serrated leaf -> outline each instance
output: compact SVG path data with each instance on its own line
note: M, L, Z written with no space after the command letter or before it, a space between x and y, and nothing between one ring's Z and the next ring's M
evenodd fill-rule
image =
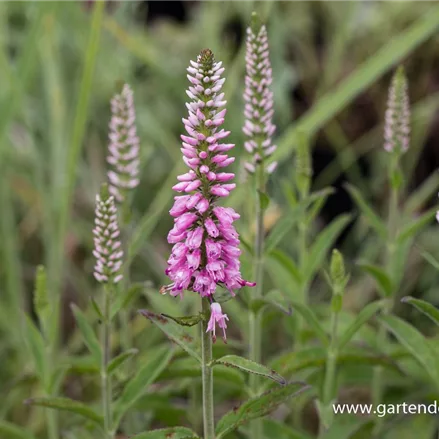
M35 436L24 428L18 426L18 425L2 420L0 423L0 436L4 438L11 439L35 439Z
M67 398L57 397L42 397L40 398L32 398L25 401L26 404L60 410L62 411L66 411L77 414L94 422L103 427L103 420L102 416L97 413L87 405L81 402Z
M393 292L393 287L392 282L388 275L382 268L370 263L364 262L359 262L357 265L373 277L377 284L380 290L385 297L391 296Z
M327 252L331 249L335 241L342 231L350 221L351 219L350 215L346 214L339 216L323 229L317 237L309 251L307 258L307 262L304 270L303 277L305 281L310 281L320 266L322 265L323 261L326 257Z
M162 348L162 349L155 351L148 361L139 369L137 373L126 385L121 395L114 405L115 419L115 425L118 426L122 417L126 412L145 392L148 386L152 384L156 379L168 365L173 355L173 350L166 347Z
M353 337L369 319L373 317L377 312L387 306L389 302L385 300L373 302L365 306L358 314L353 322L346 329L339 337L337 345L339 350L343 349L344 347Z
M397 237L397 242L402 243L406 240L413 237L417 234L427 225L432 221L436 214L437 209L433 208L411 222L400 230Z
M198 313L200 314L190 316L178 317L174 317L167 314L161 314L166 318L168 318L172 320L181 326L184 326L191 327L196 325L202 321L204 317L202 313Z
M97 364L100 364L101 360L101 347L98 339L92 327L83 313L75 304L72 304L71 307L73 313L84 342L94 358Z
M275 260L281 265L282 265L285 269L292 277L297 284L301 284L302 277L299 269L294 261L284 251L277 249L270 252L269 256Z
M111 307L111 312L110 314L112 320L118 312L126 307L136 296L141 294L145 287L144 283L136 283L131 286L126 292L117 295Z
M216 439L221 439L230 432L235 430L253 419L259 418L267 415L289 399L298 395L310 389L310 386L300 382L290 383L285 386L265 393L258 397L249 400L245 402L239 407L225 414L219 421L216 428Z
M313 310L308 306L304 304L294 301L290 302L294 310L298 312L302 317L307 325L312 329L313 329L316 335L320 340L324 346L329 346L329 338L319 321Z
M179 325L168 318L160 314L156 314L147 310L140 310L139 313L141 314L153 323L166 334L165 335L177 344L189 354L201 363L201 358L199 354L200 350L193 337L189 334Z
M432 321L439 326L439 311L436 307L429 303L425 301L408 296L401 299L401 302L409 304L413 306L425 315Z
M46 375L47 368L46 355L46 351L45 342L41 333L27 314L25 317L26 325L26 340L29 348L32 355L35 367L36 373L45 387L47 378Z
M362 213L369 223L374 229L381 237L381 238L386 239L387 235L387 231L385 225L381 219L374 211L369 205L363 197L360 191L351 184L346 184L345 186L347 190L350 194L356 203Z
M395 316L389 315L379 317L380 322L386 326L396 337L399 341L413 356L424 369L427 374L431 377L436 386L439 386L439 357L437 353L427 342L425 337L418 330L408 323Z
M275 381L282 385L286 385L286 380L275 371L253 361L236 355L227 355L216 360L214 360L213 365L223 365L223 366L236 368L245 372L254 374L266 377Z
M173 427L169 428L161 429L138 434L139 435L132 436L132 439L191 439L200 438L193 431L185 427Z
M268 195L260 190L257 190L258 194L260 206L262 210L263 211L264 211L268 208L270 201L270 199Z
M107 367L107 374L111 374L121 366L124 362L138 353L138 349L132 348L124 352L112 359L109 363Z

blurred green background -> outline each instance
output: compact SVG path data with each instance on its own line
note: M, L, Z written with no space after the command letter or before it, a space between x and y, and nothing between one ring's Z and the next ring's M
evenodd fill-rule
M88 298L99 293L92 272L92 228L95 193L106 177L107 128L110 116L109 102L122 80L134 89L138 131L141 142L141 183L134 193L131 232L134 240L129 253L132 281L148 282L142 294L129 302L131 340L146 356L151 346L163 341L160 333L135 314L140 306L180 315L195 309L189 293L183 302L159 295L158 289L166 280L163 269L170 250L165 238L172 222L168 212L174 195L170 189L183 167L179 147L186 97L186 66L205 47L211 48L226 68L225 94L229 105L225 126L232 131L238 188L229 201L243 214L238 227L245 243L252 241L252 201L242 164L245 158L241 128L243 121L244 36L251 12L255 10L267 21L274 78L276 136L280 166L268 185L272 200L267 215L267 231L289 214L288 193L294 171L294 151L298 129L312 134L314 190L335 186L315 224L317 230L342 212L357 212L343 184L354 183L379 212L387 211L386 162L382 150L382 125L391 73L400 62L407 68L412 106L412 142L403 162L407 193L415 215L436 204L439 128L439 5L435 2L238 2L108 2L102 16L93 13L93 2L69 2L0 2L0 356L1 418L27 427L44 437L43 410L24 407L21 401L39 392L21 330L23 310L32 315L32 293L36 265L47 265L50 297L62 309L59 339L64 361L84 351L77 337L69 303L87 308ZM375 285L354 266L360 258L378 259L382 248L359 219L343 233L336 244L343 250L353 275L345 306L354 313L375 296ZM439 235L434 226L426 228L408 256L403 295L412 294L438 304L437 273L420 259L419 249L439 254ZM184 379L168 407L169 393L145 399L139 409L142 427L193 422ZM87 374L87 364L78 357L73 366L65 367L61 391L74 399L93 400L96 390ZM276 325L276 316L268 313L264 322L264 354L267 359L289 346L289 336ZM244 349L240 341L246 323L237 306L230 305L232 349ZM324 302L330 292L319 277L311 291L316 303ZM294 255L295 231L293 227L279 247ZM229 409L237 397L233 390L226 390L222 404ZM244 251L244 271L249 275L250 256ZM427 332L430 328L421 320L414 323ZM418 318L397 307L405 318ZM267 277L267 289L277 283Z

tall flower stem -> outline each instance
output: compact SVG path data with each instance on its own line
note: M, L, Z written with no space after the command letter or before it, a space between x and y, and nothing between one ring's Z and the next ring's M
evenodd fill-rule
M213 393L213 372L211 364L212 360L212 337L208 329L208 324L207 319L202 321L201 329L202 361L202 372L203 416L204 439L215 439L214 416ZM207 315L210 311L209 301L202 297L202 311Z
M101 385L102 403L104 422L105 439L114 439L114 433L112 430L112 416L111 403L112 399L111 390L111 379L107 372L107 368L110 360L111 344L110 336L111 332L111 318L110 314L111 310L111 293L108 287L104 287L104 308L103 312L104 320L102 323L102 351L101 374Z
M395 242L398 230L398 219L399 211L398 207L399 193L399 185L398 178L394 176L400 175L398 167L397 157L392 157L392 161L390 173L391 187L388 215L386 253L386 260L387 272L392 281L394 278L393 273L395 250ZM373 401L375 405L381 404L384 396L384 385L383 378L384 370L382 366L377 366L374 371L372 390ZM378 345L384 348L387 344L388 340L388 333L385 327L381 325L378 331ZM383 310L383 314L388 314L391 310L393 306L395 297L394 298L395 291L393 291L390 297L391 301ZM375 434L379 435L382 423L381 418L378 418L375 430Z

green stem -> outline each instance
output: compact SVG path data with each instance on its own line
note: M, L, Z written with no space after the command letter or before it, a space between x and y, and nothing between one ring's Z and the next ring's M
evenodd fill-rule
M393 272L396 239L398 228L398 209L399 195L398 184L394 184L396 172L398 174L398 164L397 157L392 157L392 161L390 171L391 190L388 214L388 220L387 231L388 235L387 242L387 259L386 257L387 272L393 283L394 279ZM383 402L385 388L384 384L384 370L382 366L377 366L374 370L372 389L372 399L375 407ZM381 325L378 330L378 334L377 341L379 346L385 349L388 341L388 333L385 327ZM374 432L376 436L379 436L383 422L383 418L378 417ZM383 314L387 314L392 310L394 299L392 291L391 303L383 309Z
M327 352L325 374L322 397L322 406L324 410L329 410L329 405L334 398L334 388L336 376L336 371L338 351L337 344L338 316L338 312L333 311L331 318L331 343ZM323 436L328 426L323 422L320 422L320 435Z
M212 358L212 339L211 334L207 332L208 320L204 319L201 326L202 358L202 385L203 407L203 417L204 439L215 439L214 415L213 396L213 371L211 366ZM202 311L207 315L210 311L209 303L207 299L202 299Z
M111 350L110 338L111 324L110 318L111 306L111 291L107 288L105 288L104 293L105 294L104 301L104 312L103 310L104 320L102 323L102 352L101 375L101 387L102 403L104 422L105 439L114 439L114 433L112 430L112 418L111 403L112 399L111 384L111 380L107 372L107 368L110 360Z
M256 185L257 190L256 197L256 227L254 251L254 269L253 278L256 283L255 291L251 294L253 299L260 299L263 295L263 282L264 266L263 262L264 240L264 211L262 207L260 193L265 192L265 179L263 162L257 166ZM250 359L257 363L261 363L262 327L262 313L251 311L249 318L249 326L250 336L249 355ZM262 436L262 421L259 419L252 422L250 426L251 434L252 439L260 439ZM257 375L251 374L249 383L252 395L258 395L260 379Z

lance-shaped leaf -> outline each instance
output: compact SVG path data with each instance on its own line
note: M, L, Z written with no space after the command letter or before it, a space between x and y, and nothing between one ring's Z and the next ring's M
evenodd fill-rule
M12 423L5 421L0 421L0 437L11 439L35 439L35 436L30 432L24 428Z
M94 422L103 427L103 420L102 416L97 413L87 405L82 403L78 401L67 398L59 397L42 397L40 398L32 398L25 401L26 404L45 407L58 410L71 412L77 414Z
M139 435L132 436L132 439L194 439L199 437L191 430L185 427L173 427L169 428L161 429L138 434Z
M294 281L298 284L302 281L302 277L299 269L294 261L284 251L277 249L270 252L270 258L275 260L290 274Z
M427 341L423 334L411 325L397 317L390 315L382 316L379 319L396 337L403 346L408 350L424 369L426 373L430 376L435 384L439 387L439 356L437 353Z
M408 296L401 299L401 302L409 304L413 306L425 315L437 325L439 326L439 311L436 307L429 303L425 301Z
M273 411L283 403L293 397L297 396L311 387L301 382L294 383L290 383L285 386L265 393L260 396L251 399L243 403L240 407L236 408L229 412L220 419L217 425L216 432L216 439L220 439L241 426L254 419L265 416Z
M269 205L270 201L270 199L268 195L264 192L263 192L258 189L258 195L260 206L263 211L267 209Z
M199 354L200 350L193 337L189 334L179 325L170 319L160 314L156 314L147 310L140 310L139 312L153 323L166 334L166 336L177 344L189 354L195 358L201 363L201 358Z
M364 307L356 317L352 324L347 327L345 331L341 335L338 340L338 349L342 349L354 336L368 320L374 316L378 311L382 309L390 303L386 300L383 300L370 303Z
M166 347L162 348L162 349L155 351L151 355L149 360L140 368L135 376L128 382L119 398L114 405L115 421L115 425L118 426L122 417L131 406L144 394L147 389L169 364L173 354L173 350Z
M308 197L307 201L309 205L306 219L307 223L311 223L320 212L326 201L329 195L333 194L335 191L333 187L329 187L313 193Z
M111 307L111 319L122 309L124 309L136 296L140 295L143 290L145 289L145 285L142 283L136 283L130 287L127 291L123 293L117 294L114 302Z
M407 197L404 208L407 214L412 214L417 211L418 211L431 199L432 195L438 192L439 186L439 172L435 172L429 175L418 188Z
M72 310L79 329L86 345L95 359L95 360L100 365L101 355L101 347L98 339L92 327L83 313L76 305L72 304L71 307Z
M304 275L304 279L310 281L326 257L327 252L333 247L335 241L351 219L350 215L346 214L347 215L341 215L322 230L318 236L309 251Z
M138 349L132 348L124 352L112 359L109 363L107 367L107 373L110 374L114 373L124 362L138 353Z
M266 238L264 246L264 251L269 254L293 227L297 220L299 209L299 207L295 207L287 212L276 224Z
M203 313L198 313L200 314L190 316L178 317L174 317L167 314L162 314L163 317L168 318L172 320L181 326L184 326L191 327L196 325L202 321L204 317Z
M286 380L275 371L267 367L242 357L234 355L227 355L217 360L214 360L213 365L222 365L228 367L232 367L250 373L266 377L275 381L282 385L286 385Z
M439 270L439 262L433 255L426 251L421 251L421 256L432 266L437 270Z
M352 185L346 184L345 186L348 191L356 203L362 213L369 223L381 237L381 238L385 239L387 235L387 231L385 225L378 215L376 214L363 197L360 191Z
M408 239L413 237L417 234L429 224L430 224L436 214L437 208L431 209L402 228L398 234L397 239L398 243L402 243Z
M287 425L283 422L277 421L269 418L263 420L264 434L264 438L287 439L313 439L314 437L304 432L293 429L291 426Z
M329 346L329 338L319 321L313 310L308 306L298 302L292 300L291 304L294 310L298 312L302 317L307 325L314 330L315 334L321 341L324 346Z
M394 289L393 286L392 281L385 271L380 267L376 266L376 265L365 262L359 262L357 265L373 277L377 284L381 293L386 297L390 297Z

